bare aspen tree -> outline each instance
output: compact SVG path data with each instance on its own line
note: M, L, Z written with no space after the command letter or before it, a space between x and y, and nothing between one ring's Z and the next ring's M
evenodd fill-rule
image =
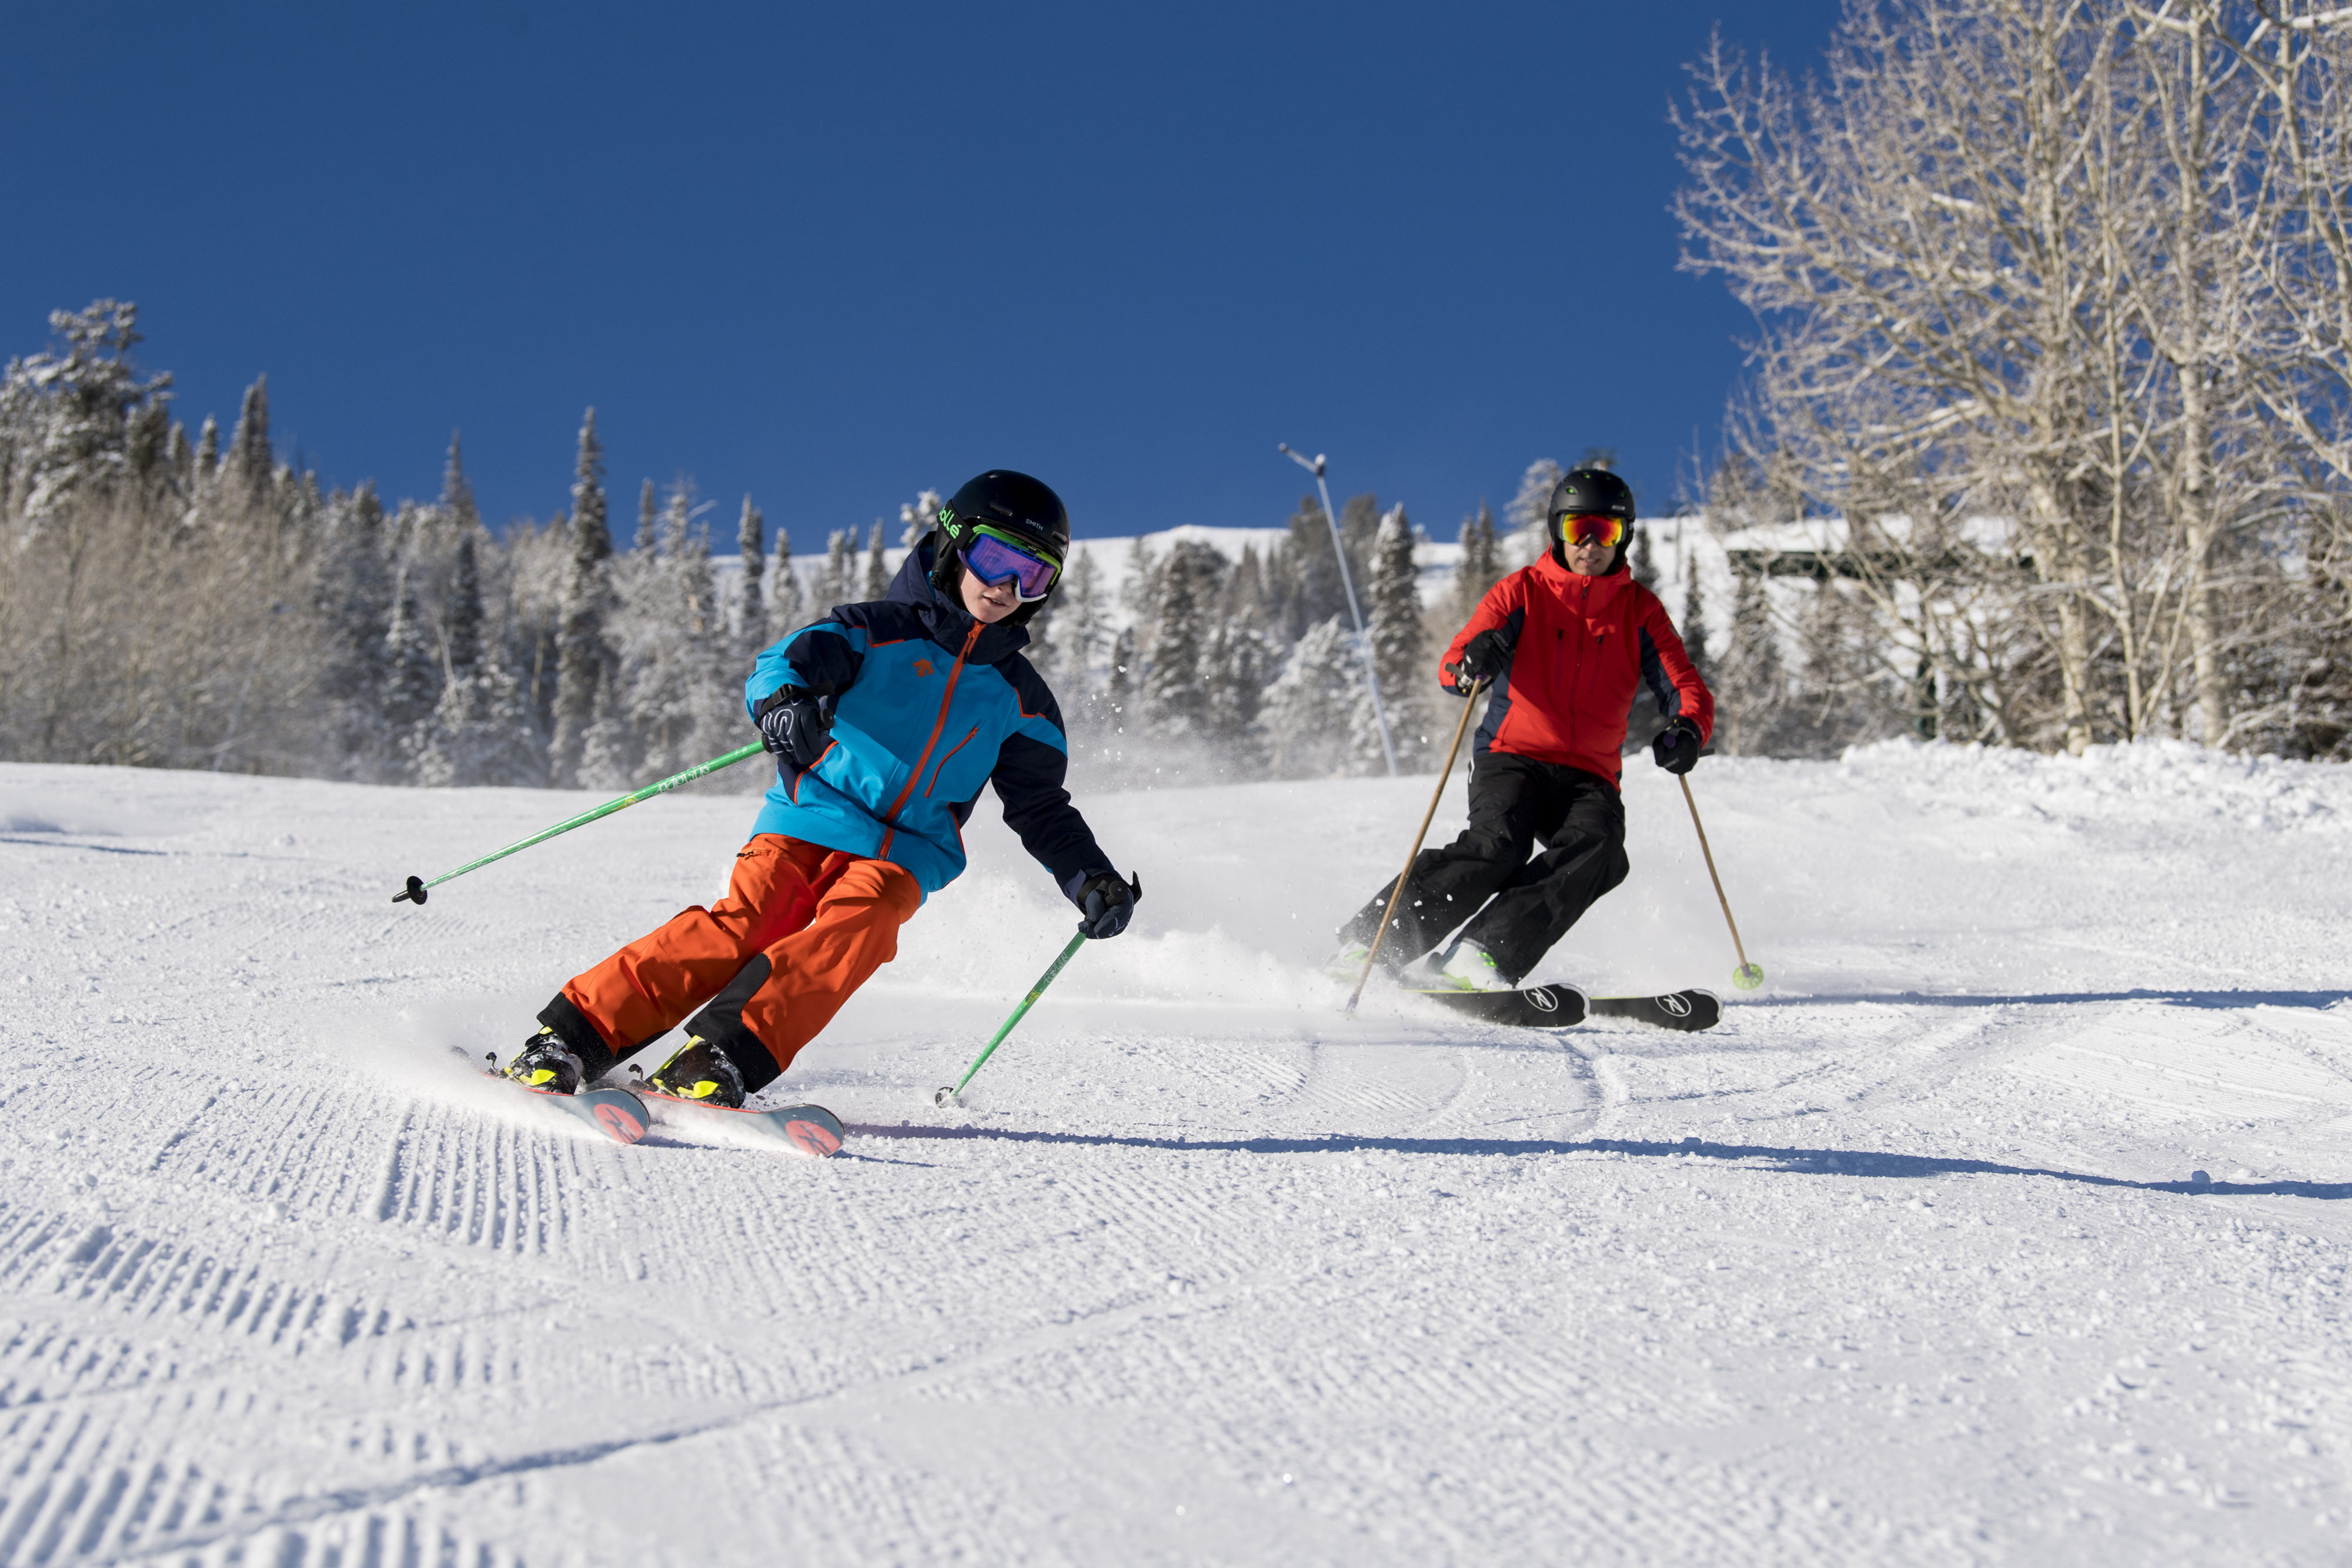
M1690 180L1678 201L1690 269L1718 272L1757 317L1753 375L1730 424L1732 448L1753 471L1789 476L1798 507L1843 517L1843 540L1805 565L1867 612L1854 634L1878 657L1880 704L1967 719L1983 737L2081 748L2094 740L2192 732L2210 745L2234 744L2261 727L2262 698L2243 689L2292 593L2275 539L2332 507L2294 478L2324 439L2306 380L2263 356L2262 334L2287 335L2270 297L2324 275L2352 281L2352 242L2324 267L2278 259L2278 234L2323 230L2338 211L2345 172L2285 143L2293 97L2308 129L2336 110L2335 78L2315 87L2312 64L2339 48L2333 24L2284 22L2260 6L2203 0L1902 0L1851 5L1817 78L1800 85L1717 44L1695 67L1690 104L1677 114ZM2344 324L2295 329L2340 377L2352 332L2341 289L2304 314ZM2328 220L2274 213L2290 187Z

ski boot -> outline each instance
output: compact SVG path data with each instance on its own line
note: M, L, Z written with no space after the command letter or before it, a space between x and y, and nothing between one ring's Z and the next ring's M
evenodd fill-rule
M1435 969L1440 986L1464 991L1485 992L1515 990L1515 982L1502 974L1491 954L1479 945L1465 939L1456 942Z
M586 1075L583 1063L552 1028L542 1026L517 1052L503 1070L503 1075L529 1088L543 1092L571 1095L578 1092Z
M677 1099L734 1109L741 1108L747 1094L739 1068L723 1053L711 1048L700 1036L694 1037L649 1077L648 1084L656 1092Z

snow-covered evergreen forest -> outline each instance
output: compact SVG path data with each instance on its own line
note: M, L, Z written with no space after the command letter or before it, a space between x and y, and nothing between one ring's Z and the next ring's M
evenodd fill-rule
M388 501L369 486L329 490L272 449L266 382L254 383L226 441L210 417L191 435L169 403L169 379L137 367L135 307L105 300L53 317L54 349L10 361L0 394L0 481L11 565L0 600L0 758L303 775L370 782L626 786L677 771L744 742L740 682L758 649L837 603L878 597L941 498L934 489L896 505L896 520L833 529L826 552L800 559L749 496L733 517L735 556L713 556L710 503L687 480L642 483L616 522L592 409L581 425L566 506L493 530L478 512L454 436L437 497ZM1327 519L1310 498L1282 527L1182 528L1148 538L1083 541L1034 633L1032 655L1061 695L1081 772L1107 783L1310 777L1385 771L1380 733ZM1433 690L1432 658L1488 585L1538 548L1541 503L1559 465L1534 464L1501 527L1483 506L1462 522L1458 544L1433 547L1403 510L1363 495L1340 507L1340 527L1402 768L1430 768L1454 714ZM751 788L765 771L748 768L714 787Z

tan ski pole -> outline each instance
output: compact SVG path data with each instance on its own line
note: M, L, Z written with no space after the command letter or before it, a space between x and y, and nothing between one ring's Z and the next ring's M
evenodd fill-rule
M1473 691L1467 699L1430 803L1409 851L1403 872L1400 873L1378 930L1370 943L1364 967L1343 1010L1352 1015L1360 999L1411 872L1447 782L1473 710L1488 683L1484 677L1474 683Z
M1720 881L1687 778L1685 774L1678 776L1685 799L1689 810L1709 873L1739 959L1739 967L1735 971L1734 985L1741 989L1755 989L1764 979L1762 968L1747 961L1741 940Z

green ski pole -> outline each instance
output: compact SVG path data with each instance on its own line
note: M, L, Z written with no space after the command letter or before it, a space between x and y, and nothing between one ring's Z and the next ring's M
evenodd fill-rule
M935 1092L935 1106L944 1107L954 1102L989 1057L1044 993L1064 967L1087 939L1082 929L1071 940L978 1056L959 1082L952 1086L943 1086Z
M426 882L414 875L408 876L404 889L393 896L393 902L411 902L421 906L426 902L426 890L505 857L761 753L764 748L763 742L754 742L559 823Z

